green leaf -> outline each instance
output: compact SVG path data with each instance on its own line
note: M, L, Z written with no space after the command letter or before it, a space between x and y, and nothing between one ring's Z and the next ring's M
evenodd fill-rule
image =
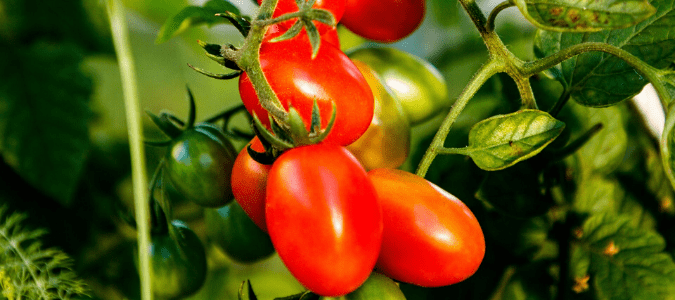
M217 16L214 14L229 12L238 15L240 14L239 10L227 0L210 0L203 5L203 7L193 6L186 7L177 14L165 22L157 36L155 43L158 44L165 42L189 28L194 26L198 26L204 24L211 26L217 24L228 23L232 24L227 19Z
M657 10L645 0L580 0L576 1L564 0L513 0L515 4L526 18L533 24L542 29L558 31L565 31L588 32L606 29L624 28L640 22L652 15Z
M508 271L513 273L507 273L510 277L499 298L494 300L542 300L551 299L550 292L550 287L553 285L554 281L547 270L550 267L548 262L536 261L517 268L513 268Z
M616 179L596 175L586 177L582 180L577 189L573 205L575 210L579 212L596 213L606 213L617 214L625 197L625 192L621 187Z
M620 107L596 108L591 108L569 103L569 106L579 120L578 128L572 128L574 132L584 132L596 124L602 124L603 128L598 132L583 146L579 150L575 155L580 163L581 177L585 178L587 174L593 173L602 174L608 174L616 170L621 164L625 156L628 142L627 134L623 122L623 115Z
M0 150L5 161L26 181L47 195L66 205L70 203L79 181L90 145L87 124L92 115L88 103L92 88L91 79L80 71L82 53L79 47L47 43L37 43L27 48L14 48L8 45L0 45L0 56L7 58L0 61L0 74L4 74L0 80Z
M468 152L478 167L485 170L501 170L533 156L540 152L560 134L566 125L552 117L546 112L535 110L522 110L508 115L500 115L486 119L473 126L469 134L469 143Z
M592 33L565 33L546 31L538 31L535 41L535 54L539 57L547 56L571 46L585 42L604 42L620 48L636 56L656 68L665 68L675 61L675 35L671 34L672 29L675 24L675 3L669 0L651 0L650 3L657 9L656 13L647 19L633 26L622 29L608 30ZM600 107L609 106L630 98L639 93L648 81L623 61L609 54L598 52L590 52L579 55L564 62L555 68L559 74L554 77L568 88L573 99L579 103L588 106Z
M584 254L576 257L590 257L590 278L598 299L626 300L631 299L673 299L675 292L675 264L671 256L663 251L665 247L664 239L657 232L631 227L629 218L614 217L606 214L597 214L586 220L578 234L580 238L577 245Z

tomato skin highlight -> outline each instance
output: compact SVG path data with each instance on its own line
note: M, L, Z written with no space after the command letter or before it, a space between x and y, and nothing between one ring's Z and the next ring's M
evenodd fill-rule
M347 0L344 14L340 22L351 31L365 38L380 42L391 43L402 39L409 35L417 29L423 21L425 13L425 0Z
M267 165L261 164L251 158L247 150L248 145L239 152L234 164L231 177L232 189L235 199L246 213L259 228L267 233L267 227L265 219L265 205L267 178L272 165ZM254 151L259 152L264 152L264 148L258 137L254 137L249 144Z
M343 52L329 43L322 43L315 58L311 59L311 48L306 34L301 34L291 39L272 43L263 43L260 50L260 59L263 73L285 109L292 105L305 121L308 131L310 126L312 108L315 99L320 110L322 128L326 127L332 115L332 102L335 102L337 111L334 126L324 142L342 145L348 145L360 137L368 127L373 117L373 96L369 86L358 69ZM256 115L268 129L270 125L267 111L261 106L248 74L244 73L240 76L239 85L240 95L244 104L251 115Z
M369 171L368 175L377 192L383 213L384 228L381 252L376 266L377 270L393 279L425 287L437 287L453 284L464 280L476 272L485 254L485 241L480 225L473 214L463 202L423 178L404 171L393 169L378 169Z
M363 168L349 151L342 147L332 145L320 144L291 149L280 156L274 164L268 177L266 211L267 225L271 239L283 262L299 282L314 293L324 296L338 296L346 294L358 288L369 276L375 264L380 248L382 233L382 217L376 194Z

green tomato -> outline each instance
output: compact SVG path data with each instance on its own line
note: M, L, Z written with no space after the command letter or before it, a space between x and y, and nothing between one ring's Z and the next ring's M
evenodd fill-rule
M169 233L156 235L151 237L150 254L153 272L152 281L152 287L155 295L161 299L170 299L181 298L192 294L199 290L205 281L207 269L207 264L205 251L203 246L197 235L184 224L181 221L175 220L168 224Z
M397 168L404 163L409 153L410 147L411 132L407 117L399 101L390 89L386 86L375 72L363 62L355 61L355 64L361 72L371 88L374 98L374 115L370 125L364 134L357 140L346 148L356 156L367 171L378 168Z
M411 125L416 125L431 118L448 106L448 94L445 80L438 70L428 62L414 55L389 47L364 47L352 51L347 55L354 61L360 61L371 67L382 79L400 101Z
M172 142L166 156L166 172L174 187L189 200L199 205L207 207L219 207L228 203L233 199L230 180L231 172L237 152L221 131L213 125L203 123L186 130Z
M207 233L210 239L216 243L229 257L238 262L245 263L252 263L268 257L275 251L269 236L258 227L248 216L237 202L233 201L227 205L218 209L206 209L205 214L207 229Z
M365 282L356 290L346 295L339 297L322 297L323 300L404 300L406 299L403 293L394 281L386 276L379 273L373 272Z

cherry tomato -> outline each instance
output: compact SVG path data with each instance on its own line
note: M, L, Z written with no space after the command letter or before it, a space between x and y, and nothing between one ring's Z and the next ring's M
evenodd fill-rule
M230 182L230 176L234 161L236 150L219 129L212 125L203 123L186 130L173 141L167 152L166 159L165 171L175 188L188 199L202 206L217 207L224 205L233 199Z
M207 265L205 252L204 248L196 234L180 221L174 220L169 225L169 233L151 236L150 254L152 269L153 269L152 284L153 292L158 298L165 299L170 299L181 298L193 294L202 287L206 277Z
M400 101L411 125L415 125L427 120L443 110L448 104L448 94L445 80L438 70L431 64L416 56L393 48L385 47L365 47L351 52L349 56L352 60L363 62L374 70L381 77L384 82L395 94Z
M358 288L368 277L377 259L381 243L382 225L382 217L376 194L363 168L349 151L342 147L334 145L320 144L291 149L280 156L273 165L268 177L266 210L267 226L273 243L282 260L297 280L310 290L322 296L337 296L346 294Z
M240 205L235 200L227 205L218 209L207 209L205 212L205 219L207 227L207 233L211 240L215 242L229 257L238 262L245 263L252 263L268 257L275 252L269 236L258 227L246 214Z
M347 147L357 158L367 170L378 168L396 168L404 163L408 155L410 147L410 135L411 133L407 118L400 103L395 97L392 91L381 82L379 78L370 67L359 61L355 61L355 63L366 79L372 89L375 101L374 110L374 115L371 124L365 133L356 141Z
M322 129L326 126L332 114L332 101L337 109L334 126L324 142L345 145L352 143L366 131L372 119L373 113L373 96L370 88L358 69L344 53L328 43L322 43L315 58L311 59L311 48L308 43L306 34L291 39L273 43L263 43L260 50L261 66L268 82L277 95L284 108L292 105L306 122L309 131L312 109L315 99L320 110ZM249 113L257 115L263 124L269 127L268 112L262 108L248 75L244 72L239 81L239 89L242 100Z
M231 177L232 189L235 199L256 225L265 232L267 232L265 216L265 207L266 189L268 173L272 166L261 164L251 158L247 150L246 146L239 154L236 159L233 167ZM255 152L263 152L264 148L259 139L256 137L249 143Z
M380 272L396 280L426 287L435 287L453 284L464 280L476 272L484 256L485 244L483 233L479 224L475 217L465 204L452 195L421 177L404 171L393 169L376 169L367 173L377 191L383 213L384 227L381 252L376 267Z
M328 31L321 36L322 40L327 42L339 49L340 47L339 35L338 34L337 28L335 28Z
M320 9L324 9L330 11L336 19L336 25L340 20L344 12L346 0L317 0L311 8ZM276 8L273 14L274 19L284 14L296 12L299 10L298 6L294 0L279 0ZM321 35L335 28L317 21L313 21ZM279 23L276 23L283 29L288 29L296 22L297 18L295 18L290 20ZM262 0L257 0L258 4L262 4Z
M395 42L407 36L416 30L423 21L425 12L425 0L347 0L344 14L340 22L351 31L363 37L380 42Z

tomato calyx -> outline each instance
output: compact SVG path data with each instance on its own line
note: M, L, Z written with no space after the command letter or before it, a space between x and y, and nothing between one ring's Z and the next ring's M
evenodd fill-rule
M301 146L317 144L324 140L328 135L334 124L336 116L336 106L334 102L332 104L332 112L331 117L325 129L321 129L321 118L318 103L314 101L310 128L309 132L306 128L305 122L295 108L291 105L289 108L286 120L279 122L274 117L270 116L270 121L272 132L266 128L255 114L253 116L253 122L252 126L260 140L266 150L265 152L257 152L249 146L247 150L253 159L262 164L272 164L277 157L286 150Z

